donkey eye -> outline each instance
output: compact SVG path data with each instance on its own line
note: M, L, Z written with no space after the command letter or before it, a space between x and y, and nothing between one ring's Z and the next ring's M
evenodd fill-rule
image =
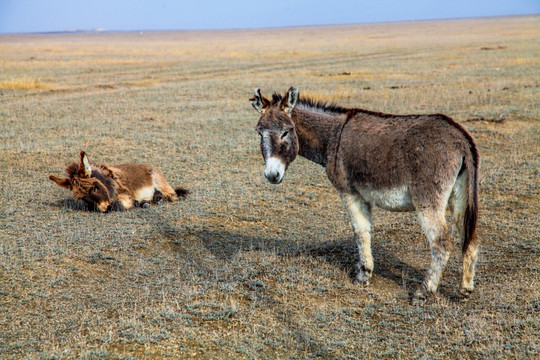
M286 131L285 130L281 136L281 140L282 140L288 136L289 132L289 130Z

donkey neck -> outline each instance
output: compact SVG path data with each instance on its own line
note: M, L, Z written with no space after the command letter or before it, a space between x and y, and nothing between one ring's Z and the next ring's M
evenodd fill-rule
M346 114L328 111L328 112L318 109L312 109L300 105L292 111L292 120L295 125L299 144L299 154L307 159L312 161L325 167L327 162L327 157L329 145L339 130L342 123L346 118Z
M98 180L106 187L109 194L109 198L112 200L116 198L117 195L118 185L117 181L109 174L104 174L104 171L111 173L110 169L102 165L97 165L93 164L92 176Z

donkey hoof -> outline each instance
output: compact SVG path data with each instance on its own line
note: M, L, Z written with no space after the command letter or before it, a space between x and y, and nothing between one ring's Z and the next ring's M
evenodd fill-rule
M472 289L468 289L468 288L461 287L459 291L461 295L465 298L469 298L473 291Z
M416 290L413 299L414 302L418 302L423 301L427 299L431 293L422 285Z
M365 279L366 278L359 278L358 276L353 280L353 284L356 285L358 285L366 287L370 285L370 280L369 278Z
M352 282L357 285L368 286L369 286L371 277L372 275L372 270L368 269L363 265L357 264L355 267L355 272L356 272L354 281Z
M147 202L143 202L141 205L142 208L148 208L149 207L149 203Z

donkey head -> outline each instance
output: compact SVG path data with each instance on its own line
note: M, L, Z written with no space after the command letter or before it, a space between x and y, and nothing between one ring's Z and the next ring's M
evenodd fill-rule
M293 110L297 104L299 94L297 89L291 87L284 97L274 93L272 100L266 99L257 87L254 97L249 100L253 106L261 115L255 130L259 133L261 140L260 144L262 153L266 166L264 175L270 183L276 184L280 184L288 167L295 159L299 150L298 139L295 126L291 118Z
M97 179L93 173L92 168L84 151L81 151L80 156L80 164L73 163L66 168L66 172L70 178L59 178L52 175L48 178L61 186L72 191L75 200L82 200L86 202L90 209L96 209L102 212L106 212L110 206L109 192L106 187L101 181Z

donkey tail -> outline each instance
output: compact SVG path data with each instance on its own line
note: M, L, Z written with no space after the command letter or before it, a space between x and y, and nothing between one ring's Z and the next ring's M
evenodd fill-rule
M478 151L473 141L470 142L470 148L471 152L465 156L463 165L467 173L467 198L463 221L464 221L464 235L462 253L465 254L469 246L476 236L476 231L478 216L478 179L479 157Z
M180 197L185 198L190 192L190 190L179 187L175 189L176 194Z

